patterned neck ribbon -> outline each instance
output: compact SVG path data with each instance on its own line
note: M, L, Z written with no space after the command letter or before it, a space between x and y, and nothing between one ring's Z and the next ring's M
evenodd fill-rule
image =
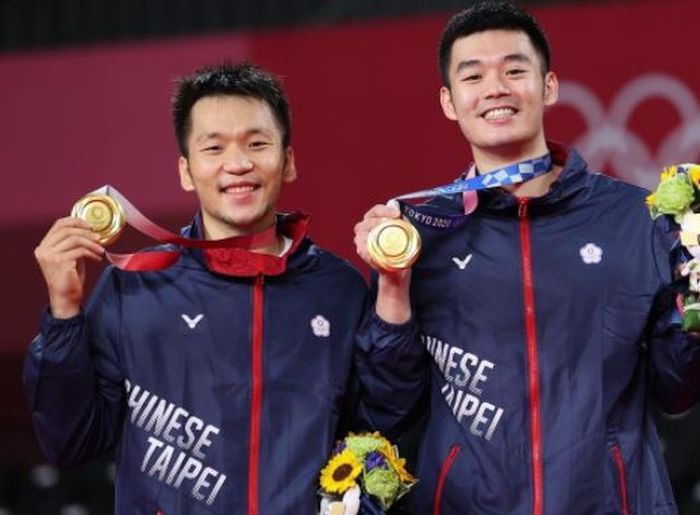
M449 195L462 193L465 210L463 214L468 215L476 208L476 191L486 189L517 184L531 180L550 171L552 167L552 156L548 153L540 157L520 162L480 175L476 174L473 166L461 178L450 184L397 196L394 200L401 201L412 199ZM421 225L441 229L453 229L463 224L467 218L463 215L438 215L425 207L421 206L414 206L405 202L399 202L402 214L411 221Z
M520 162L479 175L469 178L461 178L452 183L425 190L418 191L398 196L395 200L404 200L454 194L511 185L531 180L550 171L552 167L552 156L548 153L540 157Z

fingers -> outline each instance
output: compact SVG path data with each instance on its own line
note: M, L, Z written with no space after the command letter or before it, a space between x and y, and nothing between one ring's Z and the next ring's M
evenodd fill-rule
M399 218L401 215L398 204L394 199L386 204L378 204L369 209L364 215L363 220L367 220L375 218Z
M89 224L77 218L71 217L65 217L56 221L47 232L39 245L41 247L52 247L69 236L81 236L90 241L97 241L98 236L95 232L91 230Z
M78 259L83 258L87 258L99 261L104 252L104 248L96 242L91 234L86 234L67 229L44 239L35 250L34 254L42 269L46 266L50 266L73 263Z
M89 228L88 224L76 218L67 217L58 220L53 224L39 244L35 249L34 254L44 276L52 306L61 306L63 311L75 309L82 300L84 281L83 260L101 261L104 249L97 241L99 236Z
M85 222L79 219L71 217L67 217L57 220L51 227L37 247L34 255L43 256L49 256L71 251L78 247L83 247L90 250L94 253L100 255L104 252L104 248L98 243L99 235L90 229L90 226Z

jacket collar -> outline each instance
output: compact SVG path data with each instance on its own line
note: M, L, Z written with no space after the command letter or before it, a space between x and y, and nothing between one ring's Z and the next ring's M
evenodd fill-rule
M249 250L235 247L223 248L190 249L191 254L212 272L224 275L238 277L273 276L283 274L291 268L302 268L313 257L311 253L297 251L312 245L306 237L310 220L310 216L296 212L294 213L277 215L277 229L278 233L292 240L291 246L283 255L279 256L250 252ZM191 238L203 238L201 214L198 213L192 223L183 229L182 235Z

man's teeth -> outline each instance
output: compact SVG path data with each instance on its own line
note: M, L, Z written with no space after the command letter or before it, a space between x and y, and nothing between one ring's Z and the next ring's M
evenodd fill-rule
M243 186L230 186L226 188L226 191L230 193L243 193L252 192L255 188L254 186L250 185L247 185Z
M515 110L511 108L499 108L488 111L484 114L484 118L488 120L497 120L506 118L512 116L515 112Z

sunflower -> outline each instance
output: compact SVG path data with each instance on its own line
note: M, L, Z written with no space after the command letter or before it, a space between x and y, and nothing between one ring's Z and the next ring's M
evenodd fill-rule
M406 469L405 465L407 461L403 458L400 458L393 450L389 453L385 455L387 461L390 465L397 473L402 483L409 485L411 485L417 482L416 478L411 475Z
M348 448L338 454L332 457L326 466L321 472L320 482L322 490L329 493L343 494L347 490L356 485L355 479L362 472L362 466L354 454Z
M382 437L382 443L379 450L385 456L386 460L399 476L402 483L409 484L413 484L418 480L409 473L408 473L405 467L406 461L404 458L400 458L395 448L389 441Z

